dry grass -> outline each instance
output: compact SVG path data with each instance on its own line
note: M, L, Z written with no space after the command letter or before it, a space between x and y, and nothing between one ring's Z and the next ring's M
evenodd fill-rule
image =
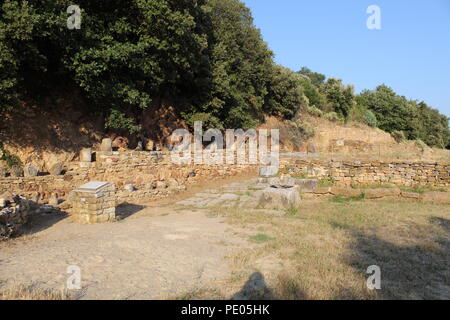
M250 249L240 251L229 258L234 272L227 285L230 290L239 291L248 298L283 299L449 299L450 285L449 255L450 251L450 207L446 205L425 204L389 201L381 202L361 201L337 203L328 201L304 201L297 212L292 212L287 216L279 217L258 213L244 212L240 210L224 210L220 213L230 224L252 230L256 236L263 234L271 241L252 241L255 245ZM379 265L382 273L382 290L371 291L366 288L367 268L372 265ZM263 280L251 280L256 275L260 275Z
M32 285L17 285L13 287L8 289L4 289L0 288L0 300L71 300L74 298L65 290L58 291L52 290L39 288L38 286Z

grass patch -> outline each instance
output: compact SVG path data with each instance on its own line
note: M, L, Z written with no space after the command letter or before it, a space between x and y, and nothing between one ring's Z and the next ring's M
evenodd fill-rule
M288 217L293 217L298 215L299 213L299 208L297 207L291 207L285 210L286 214L284 214Z
M275 239L265 234L256 234L258 235L251 236L249 239L250 242L261 244L259 243L265 243L273 240Z
M233 275L241 275L228 283L229 286L243 288L248 280L248 274L256 270L263 275L274 299L448 299L447 264L450 247L450 216L447 205L402 202L398 201L381 201L369 204L362 201L350 201L346 199L343 203L326 201L306 200L301 203L295 219L250 212L240 209L226 210L223 214L228 223L260 234L251 237L251 242L265 243L265 245L241 250L229 256ZM372 265L379 265L382 271L382 290L369 291L366 286L367 275L365 270Z
M74 297L69 294L67 290L55 291L57 290L43 289L38 287L34 285L18 285L11 288L3 290L0 290L0 300L74 300Z

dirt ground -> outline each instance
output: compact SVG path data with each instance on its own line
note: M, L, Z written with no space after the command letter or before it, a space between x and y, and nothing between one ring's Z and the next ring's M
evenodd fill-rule
M67 291L70 296L77 299L367 299L449 299L450 260L449 205L444 205L386 201L377 202L351 199L327 200L302 200L299 208L279 214L239 208L194 206L195 199L208 198L213 194L223 195L212 190L228 190L245 187L249 177L237 177L197 186L170 198L144 205L122 204L117 209L118 221L114 223L91 225L80 225L73 222L71 217L56 215L33 217L25 236L0 244L0 299L3 291L28 286L45 290L63 291L71 274L67 273L68 267L77 265L81 271L81 290ZM379 265L383 271L383 290L379 292L367 291L366 282L368 265ZM242 198L249 189L235 193Z

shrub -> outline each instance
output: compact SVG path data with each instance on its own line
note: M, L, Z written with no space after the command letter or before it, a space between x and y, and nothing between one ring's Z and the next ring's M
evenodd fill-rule
M324 115L324 118L328 120L333 122L337 122L341 120L341 117L335 112L329 112Z
M396 131L398 130L391 132L391 135L395 140L398 144L399 143L404 142L406 139L405 135L403 131Z
M0 160L4 160L9 168L17 167L21 167L23 166L21 161L19 157L10 153L9 151L5 149L2 142L0 142Z
M314 106L310 106L307 108L307 112L311 115L317 117L323 117L323 115L324 115L322 111L315 106L313 105Z
M368 110L367 109L364 115L364 120L363 118L364 123L370 126L371 127L377 127L378 121L377 123L377 119L375 115L372 111Z
M195 113L188 115L184 115L185 120L187 125L192 128L194 127L194 123L197 121L201 121L203 124L203 129L207 130L210 129L216 129L223 130L224 128L220 120L216 117L208 113Z
M423 151L427 146L422 140L418 139L415 141L415 145Z

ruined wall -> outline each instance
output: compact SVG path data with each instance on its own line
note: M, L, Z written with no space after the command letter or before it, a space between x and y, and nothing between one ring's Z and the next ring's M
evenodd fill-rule
M356 185L391 184L401 186L423 186L428 185L438 187L450 187L450 163L412 162L403 161L399 162L368 162L354 161L350 162L340 161L318 161L316 160L308 161L288 159L282 159L282 172L291 174L297 176L309 176L321 178L330 177L339 185L347 186Z
M120 202L147 199L163 198L190 185L205 181L247 173L257 173L257 166L235 165L212 166L204 165L181 165L173 164L169 154L158 152L96 152L96 161L89 163L72 162L68 164L65 172L61 176L43 175L32 177L12 177L0 178L0 194L8 191L32 198L39 192L41 201L47 201L52 193L56 193L59 199L66 199L70 192L89 181L104 181L116 183L116 200ZM124 187L132 184L133 191Z
M258 165L222 165L218 166L202 165L177 165L172 162L169 154L158 152L96 152L95 161L89 163L71 162L67 164L63 175L43 175L32 177L12 177L0 178L0 195L7 191L34 199L39 192L39 200L45 203L54 192L59 199L66 199L70 192L89 181L102 181L113 182L116 187L116 199L117 203L163 198L188 186L204 181L209 181L221 178L245 174L256 174ZM450 188L450 163L402 162L353 162L281 159L281 172L301 177L330 177L340 186L380 184L386 183L403 186L427 185Z

